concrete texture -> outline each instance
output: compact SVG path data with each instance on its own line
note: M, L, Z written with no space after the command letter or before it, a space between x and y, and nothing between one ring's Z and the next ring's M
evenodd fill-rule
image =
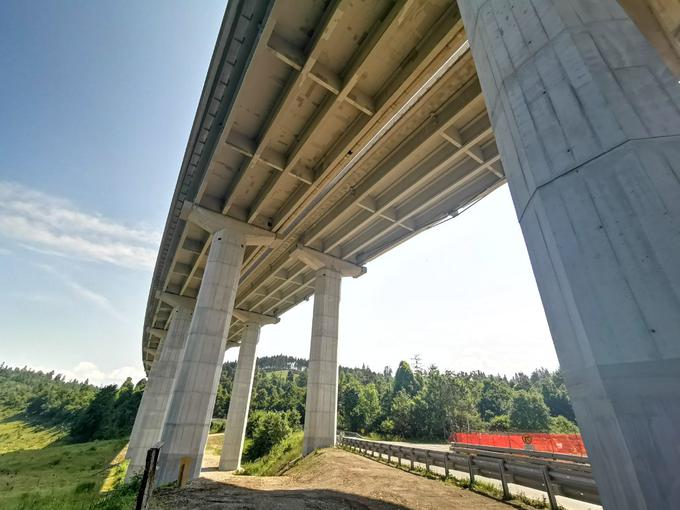
M561 365L605 508L621 510L673 508L680 499L680 427L680 263L680 86L616 0L460 0L460 6L491 120Z
M144 470L147 451L161 439L162 431L169 407L175 384L178 366L183 356L192 315L193 307L189 308L175 307L169 329L161 345L159 356L153 363L136 417L130 439L126 457L129 461L126 477L128 479Z
M305 455L316 449L335 445L337 420L338 364L337 358L338 342L338 327L341 275L338 271L326 267L316 271L312 330L308 374L306 405L304 424L304 435L303 454Z
M643 34L659 53L666 64L676 77L680 77L680 1L676 0L618 0L621 5L636 24Z
M229 406L224 436L224 443L220 459L219 469L228 471L239 469L245 434L256 361L256 349L260 332L260 324L247 324L240 347Z
M199 476L203 454L215 401L217 384L220 376L226 342L224 334L225 328L230 323L245 248L243 234L221 230L214 233L205 270L188 336L184 358L179 371L171 405L162 437L164 443L159 460L157 479L159 485L178 480L180 465L188 466L188 479Z

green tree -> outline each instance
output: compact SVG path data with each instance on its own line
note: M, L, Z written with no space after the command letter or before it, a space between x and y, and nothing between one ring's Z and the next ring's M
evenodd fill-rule
M413 428L412 420L413 412L415 408L415 403L410 395L404 390L400 390L394 397L392 401L391 412L391 418L393 421L393 429L395 434L402 437L408 437L412 435Z
M404 391L413 397L418 392L419 388L417 381L409 365L406 361L401 361L395 374L394 381L394 394Z
M540 390L544 401L550 410L551 416L563 416L575 423L575 417L568 393L563 383L560 383L558 378L554 378L550 376L540 382Z
M374 423L380 415L381 410L378 392L374 384L369 384L361 388L359 402L355 409L355 417L360 429L364 431L370 431Z
M511 427L515 430L530 432L548 432L550 425L550 416L548 407L545 404L541 395L533 391L517 391L513 397L509 415Z
M557 434L577 434L580 432L578 426L563 416L559 416L555 417L550 417L550 432Z
M255 459L264 456L270 451L273 446L277 444L285 438L292 432L286 413L268 411L263 412L253 431L253 441L251 446L248 451L248 458Z
M510 404L512 397L512 390L507 384L495 379L487 379L482 382L481 392L477 406L480 415L483 420L488 421L492 420L494 417L504 415L509 411Z
M489 431L498 431L503 432L511 430L511 425L509 416L505 415L498 415L500 416L495 416L490 420L489 425Z
M78 440L83 442L98 439L102 439L115 437L114 416L114 408L116 399L117 387L113 384L100 389L95 397L78 419L72 430L72 435Z

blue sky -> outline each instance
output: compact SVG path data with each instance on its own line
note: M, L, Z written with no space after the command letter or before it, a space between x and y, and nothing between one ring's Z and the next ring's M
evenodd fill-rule
M144 309L157 247L212 50L225 7L225 1L54 1L6 0L0 3L0 276L0 362L50 369L101 383L142 376L140 344ZM343 283L340 362L347 365L393 366L419 352L425 362L456 370L480 370L508 373L557 364L521 235L505 186L452 222L425 233L369 265L368 275ZM281 324L263 329L260 354L286 353L307 356L312 303L305 303L283 316Z

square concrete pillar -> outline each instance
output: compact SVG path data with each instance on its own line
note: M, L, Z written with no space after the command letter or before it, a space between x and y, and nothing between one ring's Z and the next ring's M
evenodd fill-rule
M338 364L337 358L338 342L338 327L341 273L329 268L317 269L315 284L314 304L310 353L308 365L308 375L304 427L303 456L316 449L335 445L337 422Z
M266 324L273 324L278 322L278 318L268 316L242 310L234 310L234 316L246 323L239 349L239 353L229 406L224 436L224 442L219 465L219 469L229 471L239 469L246 429L254 375L256 364L256 350L259 339L261 327Z
M243 237L220 230L214 235L188 336L184 357L178 374L177 381L162 437L164 443L159 459L159 468L157 479L159 485L179 480L180 466L189 471L188 477L185 472L183 478L192 479L199 476L205 445L207 438L225 351L225 328L230 323L244 251Z
M256 350L260 332L260 324L247 324L240 344L237 365L230 399L224 435L224 441L219 464L219 470L231 471L239 469L247 423L256 359Z
M181 215L182 220L193 222L213 234L207 261L190 326L183 358L178 371L177 379L162 436L163 445L159 459L159 466L156 480L158 485L193 479L199 476L213 410L226 347L227 329L230 325L246 245L263 245L271 243L276 236L272 233L185 201Z
M652 510L677 507L680 495L680 359L680 86L616 0L462 0L458 1L502 159L557 352L605 508L620 510Z
M126 457L129 461L126 476L127 481L133 476L143 472L145 465L147 451L160 440L175 384L178 366L183 356L192 315L193 308L175 307L167 333L161 344L158 355L152 365L138 410L130 438Z

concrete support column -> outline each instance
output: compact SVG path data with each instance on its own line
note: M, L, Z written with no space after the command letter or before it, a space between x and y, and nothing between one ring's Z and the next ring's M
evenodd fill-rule
M239 222L192 204L185 204L182 217L199 225L212 233L212 240L204 273L188 335L186 347L162 437L164 443L159 460L157 479L159 485L176 481L182 482L199 476L204 451L215 401L225 350L227 331L230 324L246 243L271 242L273 234Z
M193 300L185 298L178 300L182 303L175 306L168 330L163 339L159 351L158 356L154 361L148 376L146 385L131 434L126 457L129 461L126 477L128 480L135 475L144 471L147 450L160 440L175 384L178 365L183 357L188 332L193 312Z
M469 38L481 85L557 352L605 508L620 510L649 510L675 507L680 499L680 479L675 475L680 467L680 193L680 86L616 0L459 0L459 5Z
M310 353L307 372L308 376L304 426L303 456L318 448L334 446L336 442L338 377L338 335L340 292L341 277L346 276L357 277L365 273L365 268L361 267L299 245L292 255L316 270L313 317Z
M341 276L339 272L328 268L321 268L316 272L312 329L308 373L304 428L303 456L316 449L335 445L337 422L338 362L337 358L338 342L338 326Z
M239 469L245 435L256 362L256 350L262 325L276 323L278 319L271 317L241 310L234 310L234 316L246 323L239 349L239 353L229 406L224 436L224 442L219 465L220 470L230 471Z

